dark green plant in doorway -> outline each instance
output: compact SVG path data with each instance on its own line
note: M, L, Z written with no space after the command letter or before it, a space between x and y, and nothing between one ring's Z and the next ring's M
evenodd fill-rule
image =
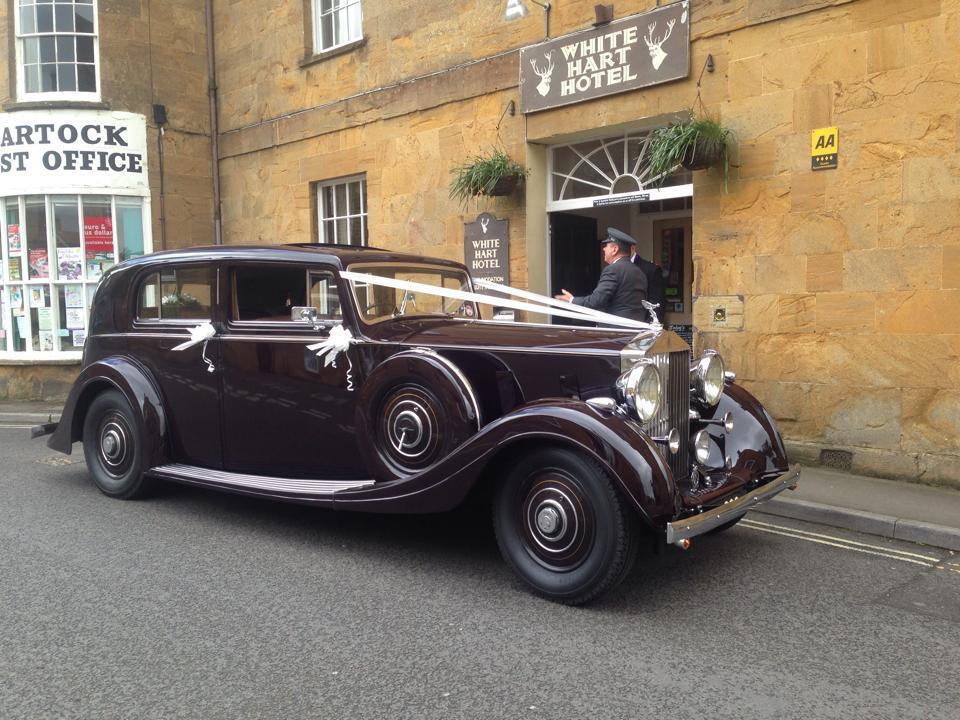
M492 149L488 154L478 155L468 162L456 167L451 170L454 176L449 185L449 196L465 206L470 198L482 195L494 196L510 194L529 172L526 168L512 160L504 150Z
M666 177L680 167L690 170L698 170L714 167L721 168L725 190L728 181L730 144L733 138L733 132L710 118L702 117L656 129L651 132L650 155L650 175L660 187Z

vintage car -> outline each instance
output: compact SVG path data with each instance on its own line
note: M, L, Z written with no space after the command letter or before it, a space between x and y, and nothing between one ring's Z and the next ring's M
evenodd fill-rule
M159 253L121 263L105 275L93 299L82 368L57 424L36 430L57 450L68 454L81 441L90 475L103 494L124 499L139 497L153 482L167 480L279 500L369 512L420 513L447 511L473 496L490 498L496 539L507 563L537 594L566 604L584 603L614 586L628 571L645 538L687 547L691 537L732 526L754 505L796 484L799 468L791 469L776 424L758 401L737 383L715 351L692 360L690 346L658 324L622 329L484 320L471 276L460 263L367 248L307 244L282 246L226 246Z

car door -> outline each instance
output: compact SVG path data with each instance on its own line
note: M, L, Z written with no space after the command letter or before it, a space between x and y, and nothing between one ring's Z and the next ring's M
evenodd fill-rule
M152 268L136 280L136 309L127 342L129 354L144 365L159 386L166 414L166 431L171 461L215 469L221 468L220 399L219 376L216 370L219 363L219 342L217 338L179 350L175 349L190 339L190 330L206 322L216 323L218 310L214 301L217 296L218 271L212 263L185 263Z
M355 348L339 354L335 363L327 365L309 346L321 342L343 321L340 290L334 268L283 263L236 263L229 268L229 317L221 339L223 374L223 412L225 470L278 477L297 477L326 479L362 477L363 473L354 432L354 415L358 362Z

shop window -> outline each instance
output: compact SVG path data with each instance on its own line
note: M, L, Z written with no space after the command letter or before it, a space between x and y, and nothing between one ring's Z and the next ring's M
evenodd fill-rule
M319 242L344 245L368 245L366 182L365 178L361 176L319 183L317 187L318 227Z
M150 241L145 234L144 208L140 198L81 195L38 195L0 198L0 211L4 220L0 233L0 357L55 358L78 357L85 341L92 296L104 272L115 264L119 249L122 258L143 254Z
M319 54L362 39L362 17L360 0L313 0L313 24L314 52Z
M98 60L97 11L96 0L17 0L16 26L17 42L18 95L20 99L99 99L98 76L97 68Z

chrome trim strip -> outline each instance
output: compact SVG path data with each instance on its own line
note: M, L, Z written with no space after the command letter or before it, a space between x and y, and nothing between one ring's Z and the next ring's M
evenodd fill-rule
M796 485L801 472L801 465L795 464L786 472L764 485L744 495L729 501L722 505L694 516L666 524L666 543L671 544L703 534L725 523L740 517L760 503L772 498L781 492Z
M150 468L149 474L163 475L256 490L280 492L304 495L331 495L339 491L365 488L373 485L375 480L333 480L299 479L261 476L210 469L180 464L170 464Z
M605 357L610 356L619 356L619 350L607 350L568 348L529 348L513 346L483 345L429 345L430 350L470 350L537 354ZM325 335L282 336L219 334L212 339L224 341L253 341L264 342L268 341L297 342L311 344L326 337ZM129 333L105 333L96 335L97 338L157 338L166 339L189 338L189 333L147 333L131 332ZM397 342L374 341L361 336L355 336L351 344L361 344L410 349L423 346Z
M481 419L478 402L475 393L471 384L456 364L444 356L440 355L431 348L418 346L410 348L411 351L426 354L436 359L446 366L460 381L463 385L469 397L472 407L477 425L477 429L481 430Z

